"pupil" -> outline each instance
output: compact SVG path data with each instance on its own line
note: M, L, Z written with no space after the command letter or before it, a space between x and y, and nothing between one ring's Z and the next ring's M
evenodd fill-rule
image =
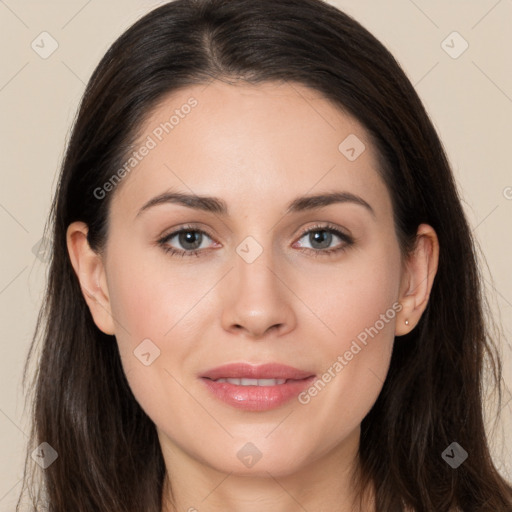
M200 236L201 234L197 232L189 231L180 234L180 242L184 248L195 249L200 246L200 242L197 247L188 247L187 244L195 244Z
M326 242L327 241L321 248L325 248L329 246L331 241L332 233L330 233L324 230L320 231L317 231L313 234L314 242L322 244L322 242Z

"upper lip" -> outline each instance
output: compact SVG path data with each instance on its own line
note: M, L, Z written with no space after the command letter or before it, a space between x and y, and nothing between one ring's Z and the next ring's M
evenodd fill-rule
M239 362L227 364L210 369L203 373L201 377L215 380L223 378L238 378L261 379L292 379L296 380L303 379L314 375L314 373L308 371L304 371L293 367L276 363L270 363L259 365Z

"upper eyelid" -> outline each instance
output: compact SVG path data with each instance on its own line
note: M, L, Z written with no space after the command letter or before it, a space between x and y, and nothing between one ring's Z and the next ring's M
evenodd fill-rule
M159 237L159 241L164 241L169 239L183 232L187 232L192 231L199 232L206 235L212 239L214 238L208 231L202 228L192 226L188 226L184 225L186 226L179 227L172 230L167 234L165 234Z
M339 232L340 234L350 238L353 236L349 233L345 232L346 230L343 228L332 225L328 223L324 224L320 223L312 226L308 227L301 231L299 237L301 237L308 233L312 231L318 231L323 230L331 232Z

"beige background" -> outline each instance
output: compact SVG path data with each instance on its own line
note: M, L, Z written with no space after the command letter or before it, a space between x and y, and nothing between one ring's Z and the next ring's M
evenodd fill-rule
M2 246L0 265L1 354L0 359L0 511L11 511L21 485L23 453L28 431L28 421L23 409L24 398L21 386L21 372L40 304L47 264L33 254L33 248L40 240L70 126L86 82L101 57L117 36L142 15L161 2L137 0L50 0L44 1L0 0L0 106L2 114L0 121L0 223ZM493 442L497 464L512 481L512 381L512 279L509 267L511 259L512 177L510 156L512 113L512 69L510 65L512 0L437 1L415 0L330 0L360 21L390 49L415 85L441 136L454 170L469 219L489 266L490 274L485 273L493 313L500 315L505 337L501 342L504 358L506 389L503 406L503 418ZM58 42L58 49L45 60L30 45L45 30ZM442 43L455 30L470 46L457 58L452 58L443 48ZM451 54L463 48L461 39L450 37L447 41Z

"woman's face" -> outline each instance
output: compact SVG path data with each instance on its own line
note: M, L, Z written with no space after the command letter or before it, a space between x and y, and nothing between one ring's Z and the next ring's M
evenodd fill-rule
M403 324L400 300L403 289L401 256L394 228L390 195L378 172L377 156L361 124L341 112L319 94L298 84L228 85L218 81L181 90L161 103L144 125L144 129L117 186L107 184L97 197L113 193L108 238L103 262L107 304L127 379L138 402L156 425L167 462L188 459L223 472L280 476L292 473L334 452L339 457L353 456L358 446L360 423L375 402L386 378L398 319ZM239 386L229 382L214 384L203 376L214 368L231 363L287 365L303 373L294 377L316 376L305 382L260 381L261 387ZM162 195L171 193L218 198L225 210L212 200L202 202L203 207L187 206ZM338 193L332 200L308 201L306 197ZM254 376L294 378L271 369L269 374ZM173 235L185 226L188 232Z

